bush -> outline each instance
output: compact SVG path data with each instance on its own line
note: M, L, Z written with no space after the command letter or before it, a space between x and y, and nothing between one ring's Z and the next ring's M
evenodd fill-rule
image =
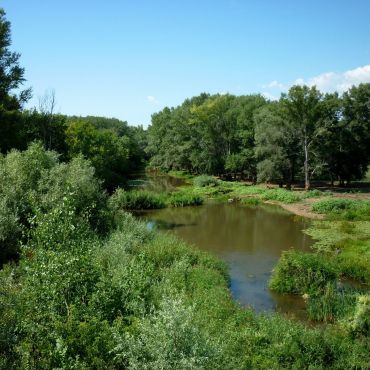
M132 210L153 209L157 209L164 208L166 204L163 196L147 191L141 190L125 191L119 187L109 199L109 205L112 210L117 210L121 209Z
M196 177L195 177L193 181L194 186L197 187L215 186L219 184L219 179L218 181L215 177L206 175L201 175Z
M35 143L30 145L26 151L20 152L15 150L0 159L0 238L1 245L0 254L0 264L5 261L17 255L19 248L20 242L25 242L25 236L29 227L29 220L37 210L46 213L59 206L67 196L78 215L89 215L89 220L92 226L102 232L106 232L108 227L106 213L106 195L102 190L99 182L94 176L94 169L89 162L80 157L74 159L68 163L59 163L58 156L55 152L45 150L40 144Z
M324 257L317 254L310 254L294 251L285 251L282 255L273 271L269 286L271 289L281 293L302 294L318 294L324 291L328 283L335 283L337 277L337 273L331 263Z

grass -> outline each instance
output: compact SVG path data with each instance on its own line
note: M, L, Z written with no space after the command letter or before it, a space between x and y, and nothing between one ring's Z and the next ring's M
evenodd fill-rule
M194 206L198 206L203 204L203 198L200 196L196 194L192 193L188 191L179 191L177 192L169 193L166 203L168 206L175 207Z
M125 191L122 189L117 189L116 191L109 200L110 208L115 211L118 210L134 210L155 209L159 209L167 207L173 207L196 206L203 204L203 198L199 195L187 190L172 192L165 192L159 193L142 190Z
M354 311L356 304L358 293L351 291L338 291L335 285L331 283L326 285L324 290L320 295L316 295L308 298L307 308L309 319L316 321L329 322L333 322L344 319L350 316Z
M152 209L157 209L164 208L166 205L163 195L147 191L141 190L123 191L125 190L118 188L109 200L111 208L116 210L123 209L129 210Z
M317 202L312 205L312 211L318 213L323 214L327 214L329 219L340 220L351 220L356 221L363 220L370 220L370 202L363 200L348 199L342 198L327 198Z

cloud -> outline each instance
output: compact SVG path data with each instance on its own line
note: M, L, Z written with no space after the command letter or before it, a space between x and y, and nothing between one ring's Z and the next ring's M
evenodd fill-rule
M148 97L147 95L147 101L151 104L155 105L159 104L159 101L153 96L149 95Z
M357 86L361 83L370 83L370 65L366 65L364 66L342 72L326 72L310 78L299 78L289 84L284 84L275 80L274 80L267 84L261 85L264 90L261 94L270 100L276 100L276 93L286 92L292 85L301 85L316 86L321 91L325 93L336 92L343 93L353 86Z
M279 98L268 92L263 92L261 93L266 99L271 100L278 100Z
M305 84L309 86L315 86L323 92L332 92L336 91L342 93L347 90L353 86L357 86L361 83L365 83L370 82L370 65L367 65L360 67L340 73L334 72L327 72L311 78L305 80L301 78L295 81L295 84Z
M262 88L267 88L272 89L276 88L281 90L285 88L285 85L281 83L276 80L271 81L270 83L262 85Z

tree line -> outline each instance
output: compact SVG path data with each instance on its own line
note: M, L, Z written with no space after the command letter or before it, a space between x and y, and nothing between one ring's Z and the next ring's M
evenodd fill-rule
M204 173L216 175L233 174L239 173L245 178L257 182L273 182L290 187L293 182L304 181L306 189L310 188L311 179L321 179L339 181L342 185L365 176L370 160L370 84L361 84L340 95L338 93L324 94L315 87L303 86L294 86L277 101L269 101L259 94L243 96L202 94L186 100L177 108L166 108L152 116L152 123L148 130L148 145L147 150L151 158L150 165L165 170L183 170L193 173Z

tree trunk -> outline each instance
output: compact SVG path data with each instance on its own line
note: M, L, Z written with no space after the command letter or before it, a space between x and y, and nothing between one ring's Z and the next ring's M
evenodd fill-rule
M305 129L304 143L304 147L305 159L304 164L305 182L305 190L309 190L310 188L309 168L309 158L308 147L306 131Z

